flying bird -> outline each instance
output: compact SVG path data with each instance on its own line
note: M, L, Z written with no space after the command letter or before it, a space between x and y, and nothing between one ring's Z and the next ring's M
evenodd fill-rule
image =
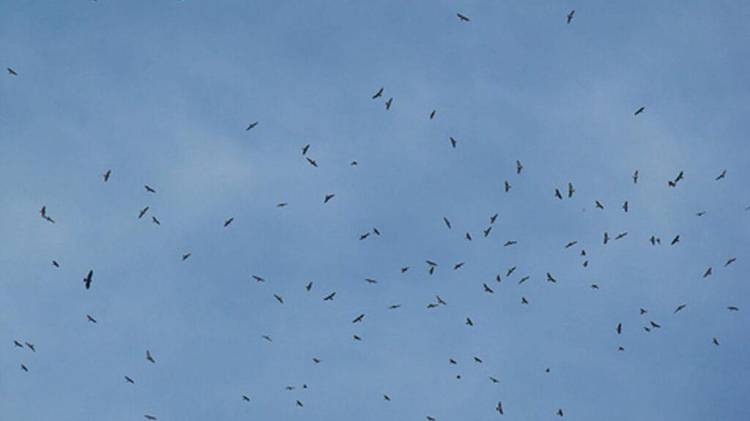
M274 297L279 303L283 304L284 302L283 298L277 294L273 294Z
M109 169L103 174L103 178L104 182L107 182L109 179L111 175L111 170Z
M7 71L8 73L13 76L18 76L18 73L13 69L9 67L8 66Z
M235 217L228 218L230 219L225 220L223 225L225 228L227 227L233 222L234 218Z
M326 194L324 197L324 204L331 200L331 199L335 197L335 194Z
M448 228L451 229L452 227L452 226L449 220L445 217L443 217L443 221Z
M356 318L352 320L352 323L357 323L362 321L365 315L366 314L360 314L360 315L356 317Z
M306 154L310 147L310 144L307 144L303 146L301 150L303 156L306 155Z
M642 106L636 110L634 114L636 116L640 114L645 110L645 106Z
M725 168L715 179L717 181L722 179L725 178L727 171Z
M92 281L93 274L93 270L90 270L87 274L85 278L83 278L83 281L86 289L90 289L90 288Z
M246 129L246 131L248 131L252 129L258 125L260 123L257 121L250 123Z
M376 99L382 96L384 89L382 86L372 97L372 99Z
M458 13L456 14L460 21L467 22L471 21L470 20L468 17L460 13Z
M156 193L156 190L148 185L144 185L145 190L148 192L152 193Z
M138 219L140 219L146 214L149 209L149 206L146 206L146 207L140 210L139 213Z
M453 137L449 137L449 139L450 143L453 148L456 148L457 142Z
M191 253L189 252L184 254L183 254L181 258L183 262L184 261L187 260L191 255Z
M571 10L566 16L566 17L567 24L570 24L574 16L575 12L575 10Z
M135 383L133 379L128 376L124 376L125 381L128 383L133 384Z
M634 185L635 184L637 184L639 177L639 171L637 170L633 173L632 177Z
M391 96L385 103L386 110L389 110L391 107L393 99Z
M686 304L680 304L682 305L678 305L674 311L673 314L675 314L682 310L686 307Z
M152 362L150 363L155 363L155 360L152 356L149 350L146 350L146 357L147 361Z
M498 401L496 408L495 408L497 412L501 415L505 415L504 414L503 406L501 401Z
M91 315L87 314L86 317L89 322L96 324L97 322Z
M431 120L434 119L434 118L436 114L436 110L432 110L432 111L429 116L429 117Z

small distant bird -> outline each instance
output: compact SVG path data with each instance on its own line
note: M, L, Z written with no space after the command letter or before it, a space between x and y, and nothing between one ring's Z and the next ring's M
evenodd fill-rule
M636 184L637 184L639 176L639 172L637 169L633 174L632 179L633 177L633 183Z
M146 357L147 361L152 362L150 363L155 363L155 360L152 356L149 350L146 350Z
M504 180L504 190L507 194L511 188L511 187L510 183L506 180L505 182Z
M449 139L450 143L453 148L456 148L457 142L453 137L449 137Z
M497 212L495 215L494 213L494 215L490 217L490 224L494 224L498 216Z
M7 71L9 74L14 76L18 76L18 73L13 69L9 67L8 66Z
M451 229L452 227L452 226L449 220L445 217L443 217L443 221L448 228Z
M717 181L722 179L725 178L727 171L725 168L715 179Z
M314 160L308 157L306 157L306 159L310 165L312 165L314 167L318 167L317 162Z
M459 262L454 265L453 269L456 270L460 269L465 263L466 262Z
M528 300L524 297L521 297L521 303L524 304L529 304Z
M360 315L356 317L356 318L352 320L352 323L357 323L362 321L365 315L366 314L360 314Z
M524 167L523 167L522 163L518 160L516 160L516 172L517 174L521 174L522 171Z
M351 166L357 166L358 164L359 163L355 160L351 162L350 165Z
M620 323L619 322L616 328L616 331L618 335L621 334L622 330L622 324Z
M479 363L483 363L483 361L478 357L474 356L473 358L475 362Z
M311 280L305 287L306 290L309 291L310 291L313 285L313 283Z
M261 337L269 342L272 342L272 338L270 336L266 335L262 335Z
M283 304L284 302L283 298L279 295L277 294L273 294L274 298L280 303Z
M391 401L391 399L387 394L383 394L383 396L384 400L389 401Z
M563 417L563 411L562 409L558 409L558 411L556 413L558 416Z
M640 308L640 315L642 315L648 313L648 311L646 309L642 308Z
M571 247L577 244L578 241L573 241L568 243L564 246L566 249Z
M465 324L469 326L474 326L474 324L472 320L468 317L467 316Z
M561 192L560 193L559 189L555 188L555 197L561 200L563 199Z
M393 305L389 305L388 308L390 310L397 309L401 307L401 305L399 304L395 304Z
M627 213L629 208L628 203L628 201L625 201L622 207L625 212Z
M509 240L504 243L504 247L511 246L517 244L517 241L513 240Z
M603 244L607 244L609 240L609 237L607 232L605 232L604 235L603 240Z
M157 417L156 417L152 415L146 414L143 416L147 419L152 421L157 420Z
M472 241L472 237L471 237L470 233L467 232L465 235L465 239L469 241Z
M706 213L706 211L700 211L696 213L696 216L700 216L698 217L705 215Z
M96 324L97 322L91 315L87 314L86 317L89 322Z
M381 234L379 230L375 227L374 228L373 226L372 231L375 235L380 236Z
M149 206L146 206L146 207L140 210L138 218L141 219L147 212L149 210Z
M492 226L489 226L487 229L483 230L484 237L487 238L490 233L492 229Z
M135 383L133 379L128 376L124 376L124 380L125 379L127 383L133 384Z
M731 264L736 261L736 258L733 257L733 258L728 259L724 266L726 267L727 266Z
M717 338L715 337L713 337L712 340L713 344L717 346L719 346L719 342Z
M228 219L224 221L224 222L223 226L226 227L228 226L233 222L234 218L232 217Z
M382 96L384 89L382 86L372 97L372 99L376 99Z
M324 197L324 204L331 200L331 199L335 197L335 194L326 194Z
M26 372L28 372L29 371L27 367L23 364L20 364L22 370Z
M93 270L90 270L87 274L85 278L83 278L83 281L86 289L90 289L90 288L92 281L93 274Z
M504 415L504 413L503 406L501 401L498 401L496 408L496 411L499 412L500 415Z
M103 178L104 182L107 182L111 175L111 169L109 169L103 174Z
M183 254L181 259L183 260L181 261L184 261L188 259L191 255L191 253L189 252L184 254Z
M557 281L552 275L552 274L548 272L546 273L547 281L549 282L556 283Z
M572 184L572 183L569 182L568 185L568 198L571 198L576 190L574 188Z
M436 114L436 110L432 110L432 111L429 116L429 117L431 120L434 119L434 118Z
M313 357L313 359L314 363L318 364L322 361L319 358L315 357Z
M673 314L675 314L680 311L684 309L686 306L686 304L680 304L682 305L678 305L674 311Z
M712 274L712 267L710 267L704 272L703 277L704 279Z
M409 270L410 267L408 266L404 266L406 267L401 267L400 270L401 273L404 273Z
M19 347L23 348L23 344L18 341L19 340L14 340L14 345L17 347Z
M626 235L627 237L628 232L624 232L619 234L615 237L615 240L618 240L624 238Z
M730 311L739 311L739 308L736 306L729 306L726 308Z
M160 225L160 222L156 217L152 216L152 222L155 224Z
M353 339L359 341L363 340L362 339L361 337L355 334L353 334Z
M575 10L571 10L566 16L567 24L570 24L574 16L575 12Z
M145 190L148 192L152 193L156 193L156 190L148 185L144 185Z
M369 238L370 233L369 232L367 233L360 235L359 239L360 241L366 239L368 236Z
M604 209L604 207L601 203L600 201L596 200L595 202L596 208L600 209Z
M499 381L497 378L490 376L489 375L489 379L490 379L492 383L496 384L500 382Z
M250 400L250 398L246 395L242 395L243 400L249 402Z
M277 204L276 207L281 208L288 206L288 203L286 202L281 202Z
M307 144L303 146L301 150L302 151L302 155L306 155L306 154L310 147L310 144Z
M654 328L662 328L660 327L662 326L657 323L653 321L649 321L650 325Z
M506 277L508 277L516 270L517 266L512 266L514 267L509 268L506 273Z
M377 282L377 280L370 278L366 278L365 281L371 284L376 284Z
M485 292L490 293L494 293L494 291L485 283L483 283L483 287Z
M443 305L447 305L447 303L438 295L436 295L436 299L438 304Z
M31 350L33 351L31 352L35 352L35 348L34 344L28 342L24 342L27 347Z
M678 235L672 240L670 245L672 245L672 246L676 244L680 241L680 235Z
M468 17L460 13L458 13L456 14L460 21L467 22L471 21L470 20Z
M393 100L393 99L391 96L385 103L386 110L389 110L391 107Z
M265 282L265 279L263 277L256 275L252 275L252 278L258 282Z
M59 263L55 260L54 261L53 259L52 264L54 267L58 268L60 267Z
M645 106L642 106L636 110L634 114L636 116L640 114L645 110Z
M258 125L260 123L257 121L250 123L246 129L246 131L248 131L252 129Z

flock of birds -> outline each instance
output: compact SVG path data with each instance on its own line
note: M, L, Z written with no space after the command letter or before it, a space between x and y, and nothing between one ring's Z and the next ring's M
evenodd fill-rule
M565 188L555 187L549 192L555 199L564 200L573 198L577 190L571 182ZM646 333L662 327L660 323L647 317L648 309L640 307L639 314L645 317L642 328ZM393 105L394 97L385 97L385 88L381 87L371 96L372 100L385 99L384 108L389 111ZM565 249L578 247L584 269L589 264L587 251L576 241L570 241L563 245ZM602 235L602 245L606 245L610 242L624 239L629 232L609 233L605 231ZM81 280L85 291L96 287L93 269L89 269ZM37 349L33 343L20 339L13 339L13 346L35 353ZM318 162L309 155L311 144L306 144L301 149L301 154L309 165L318 168ZM518 266L511 266L504 273L496 274L494 281L498 284L512 277ZM42 221L53 224L57 223L45 204L39 211ZM490 236L498 217L497 212L489 217L489 224L482 231L483 238ZM428 310L448 305L446 300L437 294L435 300L424 305ZM676 188L685 177L684 171L680 171L673 179L666 180L667 188ZM424 261L426 273L433 276L439 266L438 262L428 259ZM368 239L371 235L380 236L382 231L375 227L359 236L360 241ZM496 287L483 281L482 292L494 295ZM505 414L504 401L498 400L494 409L500 416ZM547 271L543 280L554 285L558 280L553 273ZM156 359L150 350L145 350L144 357L149 364L156 364ZM662 239L653 234L647 241L653 246L662 245ZM676 234L667 242L671 248L680 244L680 235ZM329 291L322 297L322 301L334 301L337 291ZM524 164L518 159L515 164L515 173L520 176L524 170ZM137 211L137 218L142 219L148 214L150 207L146 206ZM363 312L351 319L352 324L362 323L366 316ZM324 205L335 198L335 193L326 193L321 200ZM623 331L623 323L619 322L613 328L614 334L621 335ZM453 230L453 225L447 217L442 217L442 222L446 229ZM711 277L715 269L711 265L704 270L703 278ZM103 182L107 183L112 176L112 170L108 169L102 175ZM509 180L503 180L503 189L507 194L513 187ZM725 268L736 262L736 257L728 257L721 267ZM469 17L461 13L455 14L460 22L472 22ZM714 180L719 182L726 177L728 170L721 170ZM599 199L593 202L595 209L604 210L606 206ZM675 307L672 313L676 314L686 309L688 305L684 303ZM618 206L626 213L630 211L630 204L627 200ZM551 412L560 417L565 417L564 408L555 408ZM571 10L565 17L567 24L571 23L575 15L575 10ZM22 372L30 372L28 363L23 360L19 364ZM458 142L454 137L448 137L450 148L458 148ZM143 186L146 193L157 194L157 190L148 184ZM124 382L134 386L137 382L128 375L123 375ZM632 175L632 184L639 184L639 171L635 170ZM235 217L229 217L223 221L223 228L229 228ZM15 69L7 67L8 76L19 77L19 73ZM645 106L640 106L632 113L636 117L645 112ZM260 125L258 121L250 122L245 130L250 131ZM514 239L503 242L503 247L512 247L518 243ZM267 282L262 276L252 274L252 279L259 283ZM530 280L530 274L518 278L517 283L522 284ZM90 314L85 314L86 320L94 325L98 321ZM474 322L471 317L465 317L465 326L474 327ZM453 270L459 270L464 266L465 262L458 262L452 265ZM247 394L239 393L239 397L246 402L251 402L251 397ZM192 256L191 252L181 253L181 261L185 261ZM274 299L282 305L285 301L281 295L273 294ZM740 310L736 305L728 305L725 310L735 312ZM161 225L160 220L154 215L150 215L152 224ZM715 347L720 345L718 337L713 337L709 340ZM529 299L522 295L519 302L523 305L529 305ZM466 232L463 236L468 242L473 240L472 233ZM309 292L313 287L313 282L309 282L304 285L304 289ZM393 310L400 308L402 304L391 304L386 309ZM458 361L452 357L447 359L449 365L458 365ZM430 121L436 117L438 111L433 110L428 114ZM403 266L398 269L403 274L410 270L411 266ZM148 413L143 416L149 420L157 420L156 416ZM499 383L498 377L488 376L490 383ZM385 392L381 398L389 403L392 398ZM378 280L371 278L365 278L366 283L377 284ZM484 361L475 355L472 360L479 365ZM304 407L304 403L298 399L293 403L298 407ZM275 205L280 208L288 206L288 202L280 202ZM263 341L274 342L270 336L262 335ZM314 364L321 364L321 359L315 356L312 360ZM52 260L52 265L56 268L60 268L60 263L56 260ZM425 415L427 421L437 421L432 415ZM352 339L356 341L363 340L359 335L353 334ZM599 289L599 284L593 283L589 286L593 289ZM625 351L624 346L618 346L617 351L621 352ZM350 166L358 166L358 161L351 161ZM293 390L296 386L287 386L286 390ZM545 373L550 373L551 368L544 368ZM706 212L700 211L697 216L703 216ZM307 389L308 385L303 383L302 388ZM461 375L457 373L456 378L460 379Z

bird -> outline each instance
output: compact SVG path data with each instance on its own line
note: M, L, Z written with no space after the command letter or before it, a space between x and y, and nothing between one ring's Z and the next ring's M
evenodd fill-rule
M457 270L464 266L465 262L458 262L460 263L456 263L453 267L453 270Z
M719 346L719 342L717 338L715 337L713 337L712 340L713 344L717 346Z
M124 376L125 381L128 383L133 384L135 383L133 379L128 376Z
M310 147L310 144L307 144L303 146L301 150L302 154L302 155L306 155L306 154Z
M450 229L452 228L452 226L449 220L445 217L443 217L443 221L446 226Z
M322 361L319 358L315 357L313 357L313 362L317 364L318 364Z
M498 402L495 409L500 415L504 415L503 404L502 406L502 401L498 401Z
M635 111L634 115L636 116L640 114L645 110L645 106L642 106L640 107Z
M725 169L714 179L717 181L722 179L726 177L727 170Z
M378 98L382 96L384 89L384 87L381 87L372 97L373 100Z
M487 229L483 230L484 237L487 238L490 233L492 229L492 226L489 226Z
M373 226L372 231L375 235L380 236L381 234L379 230L375 226L374 228Z
M504 190L507 194L511 188L511 187L510 183L506 180L505 182L504 180Z
M498 214L496 213L490 217L490 224L494 224L498 216Z
M506 277L508 277L516 270L517 266L512 266L514 267L509 268L506 273Z
M152 222L157 225L160 225L160 221L154 216L152 216Z
M567 24L570 24L574 16L575 12L575 10L571 10L566 16L566 17Z
M739 311L739 308L736 306L729 306L726 308L730 311Z
M24 342L25 344L32 352L36 352L36 350L34 344L28 342Z
M384 400L389 401L391 401L391 399L387 394L383 394L383 396Z
M145 414L144 417L149 420L152 421L158 420L157 419L157 417L153 416L154 415Z
M553 275L549 272L546 273L547 281L550 282L555 283L558 281L552 276Z
M391 107L393 100L393 99L391 96L385 103L386 110L389 110Z
M571 198L573 195L575 191L575 190L572 183L569 182L568 185L568 198Z
M284 302L283 298L279 295L277 294L273 294L274 298L280 303L283 304Z
M148 211L150 207L148 206L146 206L146 207L140 210L139 213L138 219L141 219Z
M18 341L19 340L14 340L14 345L17 347L19 347L23 348L23 344Z
M288 206L288 203L286 202L281 202L277 204L276 207L281 208Z
M57 268L61 267L60 266L59 263L55 260L52 260L52 265Z
M310 165L312 165L314 167L318 167L317 162L314 160L308 157L306 157L306 159Z
M362 339L361 337L355 334L353 334L353 339L359 341L363 340Z
M626 235L627 237L628 232L624 232L619 234L615 237L615 240L618 240L624 238Z
M85 278L83 278L83 281L86 289L90 289L91 284L92 282L93 274L93 270L90 270L87 274Z
M456 14L460 21L467 22L471 21L470 20L470 18L460 13L456 13Z
M504 243L504 247L512 246L513 245L517 244L517 241L513 240L509 240Z
M483 283L483 287L485 292L490 293L494 293L494 291L485 283Z
M483 363L482 359L478 358L480 357L474 356L473 359L476 363Z
M604 209L604 207L601 203L600 201L596 200L595 202L596 208L600 209Z
M521 297L521 303L524 304L529 304L528 300L524 297Z
M394 305L389 305L388 308L390 310L397 309L401 307L401 305L399 304L392 304Z
M686 306L686 304L680 304L682 305L678 305L674 311L673 314L675 314L680 311L684 309Z
M524 167L523 167L522 163L518 160L516 160L516 174L521 174L522 171Z
M324 197L324 204L329 202L331 199L335 197L335 194L326 194Z
M227 227L233 222L234 218L235 217L230 217L229 219L225 220L223 225L225 228Z
M111 175L111 169L109 169L101 176L103 177L103 181L106 182L108 181Z
M18 73L13 69L9 67L7 67L7 71L10 75L14 76L18 76Z
M246 131L248 131L256 127L259 123L260 122L256 121L251 123L247 126Z
M704 279L712 274L712 267L710 267L704 272L703 277Z
M474 326L474 324L472 320L468 317L467 316L465 323L466 325L470 326Z
M429 117L431 120L434 119L434 118L436 114L436 110L432 110L429 116Z
M626 201L625 201L622 207L625 212L627 213L629 208L628 203L630 202Z
M26 372L28 372L29 371L27 367L23 364L20 364L21 369Z
M472 241L472 237L469 232L466 232L465 235L465 239L469 241Z
M242 395L242 399L245 401L249 402L250 400L250 398L246 395Z
M565 249L566 247L566 249L571 247L577 244L579 242L577 241L570 241L572 242L568 242L564 247Z
M558 409L556 413L556 415L561 416L559 417L563 417L563 411L562 409Z
M97 322L98 321L94 319L91 315L87 314L86 317L89 322L96 324Z
M359 239L360 241L366 239L368 236L369 238L370 233L369 232L364 234L363 234L359 236Z
M453 137L449 137L449 139L450 143L453 148L456 148L457 142Z
M184 261L188 259L191 255L191 253L189 252L187 253L186 253L181 256L181 260Z
M657 323L653 321L651 321L649 322L652 327L657 328L662 328L660 327L662 326Z
M149 350L146 350L146 357L147 361L152 362L150 363L155 363L155 360L152 356Z
M609 237L607 232L605 232L604 235L603 240L603 244L607 244L609 240Z
M352 323L357 323L362 321L365 315L366 314L360 314L360 315L356 317L356 318L352 320Z
M265 279L263 277L256 275L252 275L252 278L258 282L265 282Z
M555 197L561 200L563 199L561 192L560 193L559 189L555 188Z
M376 284L377 282L378 281L372 278L365 278L365 281L370 284Z
M156 190L148 185L144 185L145 190L150 193L156 193Z
M672 240L670 245L673 246L679 242L680 240L680 235L676 235L678 236L675 236L673 240Z
M305 285L305 289L308 291L310 291L313 285L313 283L311 280L309 283Z
M436 299L438 304L443 305L447 305L447 303L438 295L436 295Z
M261 337L267 341L269 342L273 342L272 338L270 336L266 335L262 335Z
M618 335L621 334L622 330L622 324L620 323L619 322L616 328L616 331Z
M733 258L729 258L724 265L724 267L726 267L736 261L736 258L732 257Z
M632 176L633 182L635 184L637 184L639 177L639 171L637 170L636 169Z

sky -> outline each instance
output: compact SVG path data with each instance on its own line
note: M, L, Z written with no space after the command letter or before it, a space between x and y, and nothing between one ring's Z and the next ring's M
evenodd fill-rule
M0 420L138 420L148 413L162 420L425 420L554 420L558 409L573 420L749 420L748 285L750 147L748 143L750 4L737 1L355 1L0 1L0 296ZM565 192L570 181L576 194L558 201L555 188ZM81 278L94 269L92 288L85 290ZM603 245L603 233L628 235ZM683 170L684 178L672 189L666 183ZM13 341L34 343L36 351L14 346ZM447 304L428 309L438 294ZM42 205L55 224L39 218ZM439 264L430 276L425 259ZM383 86L383 98L370 99ZM504 416L494 410L502 400Z

